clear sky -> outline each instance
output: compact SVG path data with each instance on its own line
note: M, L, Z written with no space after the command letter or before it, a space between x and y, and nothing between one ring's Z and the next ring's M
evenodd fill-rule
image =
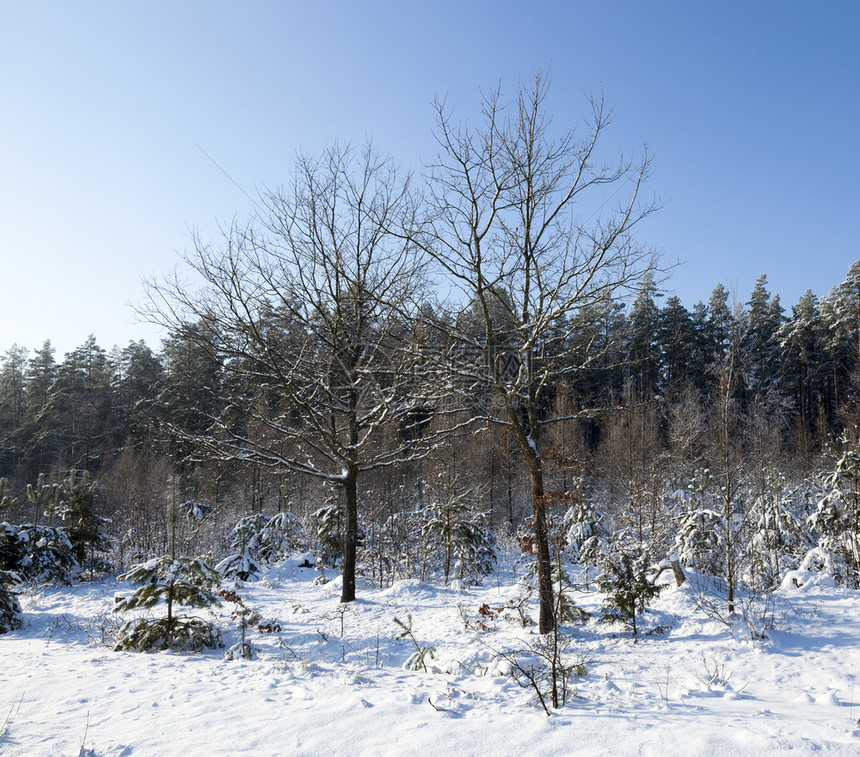
M0 0L0 271L0 354L15 343L32 349L51 338L59 359L93 333L104 348L142 338L158 349L159 336L152 326L137 323L130 305L143 299L141 277L171 272L194 227L210 238L220 222L248 216L252 204L233 181L249 193L285 182L298 148L314 155L334 140L360 142L368 137L405 167L417 168L434 154L432 99L445 93L456 116L475 117L481 91L500 82L507 92L538 68L552 68L551 106L557 125L575 124L585 110L585 93L602 89L617 115L603 147L627 153L647 144L656 157L649 189L668 204L639 229L640 240L662 248L668 260L685 259L666 284L690 308L720 281L744 301L762 272L787 309L809 288L821 296L839 282L859 253L857 222L860 217L860 3L849 0L822 3L786 1L660 2L500 0L248 2L86 2ZM231 182L200 148L230 175Z

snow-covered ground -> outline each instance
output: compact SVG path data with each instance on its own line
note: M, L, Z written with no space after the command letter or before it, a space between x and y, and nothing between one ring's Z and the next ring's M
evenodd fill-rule
M586 666L587 674L572 681L576 697L548 718L531 693L514 683L497 651L522 649L537 640L535 625L523 626L515 609L498 610L524 593L509 568L477 588L403 581L381 591L360 585L360 600L346 607L339 603L339 580L315 586L316 572L289 561L268 569L262 582L230 586L275 629L272 633L248 632L257 653L254 660L225 661L222 650L193 655L116 653L101 642L116 621L111 614L114 593L130 589L113 581L23 591L24 629L0 636L0 752L4 755L412 755L564 755L579 754L730 755L775 752L860 754L860 686L854 691L860 662L860 594L824 585L776 593L773 628L765 641L755 642L740 620L731 629L698 608L694 585L666 589L642 621L642 630L667 627L634 643L628 631L592 620L563 630L574 638L567 657ZM428 672L403 667L416 648L409 639L394 639L410 615L416 643L437 648ZM228 602L214 611L228 646L238 638ZM578 605L596 614L601 598L591 591L574 594ZM531 600L526 611L535 618L538 608ZM495 618L477 612L484 603Z

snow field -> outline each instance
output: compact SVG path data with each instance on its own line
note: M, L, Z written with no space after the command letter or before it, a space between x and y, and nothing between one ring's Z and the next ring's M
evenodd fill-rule
M114 581L30 589L21 595L25 628L0 636L0 729L0 754L7 755L329 755L498 755L643 754L666 755L795 753L857 754L860 750L860 687L854 688L860 664L860 595L823 584L775 593L775 625L765 641L754 642L740 620L728 625L708 618L698 606L695 586L668 587L642 620L643 637L635 644L626 630L592 620L563 630L574 638L568 657L586 662L587 675L572 682L577 696L548 719L530 692L513 683L495 650L522 649L536 640L534 625L523 627L515 611L498 609L524 592L508 571L490 577L483 587L441 586L408 579L380 591L362 584L357 602L341 606L339 580L315 586L316 571L298 567L298 558L268 569L260 583L228 584L275 629L273 633L246 632L257 653L254 660L225 661L222 649L195 655L116 653L100 643L116 623L110 612L114 595L131 589ZM416 646L395 637L410 615L417 644L436 647L429 672L404 668ZM227 602L213 611L228 646L239 639ZM585 591L573 593L577 604L596 615L601 596ZM478 609L485 603L498 615L477 631ZM536 619L536 601L530 600L525 610ZM664 633L643 635L660 626Z

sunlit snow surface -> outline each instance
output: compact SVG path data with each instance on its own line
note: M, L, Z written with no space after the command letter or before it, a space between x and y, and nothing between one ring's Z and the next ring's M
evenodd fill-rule
M587 660L588 675L573 683L577 697L548 718L530 694L508 678L494 651L521 648L534 640L535 626L523 627L512 612L487 624L492 630L470 630L483 603L494 609L523 593L508 564L482 587L450 587L404 580L380 591L359 582L359 600L345 608L339 602L339 580L318 587L315 570L299 568L297 559L269 569L263 581L230 587L281 632L248 634L257 651L256 660L224 661L222 650L193 655L115 653L101 644L104 615L110 616L114 594L128 589L114 581L23 590L24 629L0 636L0 731L0 755L41 755L443 755L725 755L779 753L860 754L860 686L854 687L860 661L860 594L815 582L776 593L775 627L767 641L754 643L740 619L731 629L699 611L694 587L668 588L641 622L642 630L668 625L668 631L633 642L624 629L595 622L564 629L574 637L571 656ZM430 673L402 667L415 649L409 640L395 641L395 616L405 622L410 614L417 643L437 647ZM238 639L227 603L215 612L228 647ZM590 612L600 608L599 594L578 592L575 601ZM710 670L722 677L707 686ZM535 618L538 610L532 601L527 610Z

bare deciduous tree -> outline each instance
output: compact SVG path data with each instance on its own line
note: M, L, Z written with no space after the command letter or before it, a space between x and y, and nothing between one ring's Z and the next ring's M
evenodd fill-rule
M651 163L647 154L638 164L622 159L609 167L597 163L597 144L612 119L601 98L593 98L582 139L572 130L555 136L545 106L548 90L547 76L538 72L506 107L497 91L484 98L481 124L475 128L452 122L443 102L437 101L438 160L430 167L428 198L431 214L413 237L432 258L466 309L457 323L441 325L454 331L454 347L435 357L448 373L450 386L483 417L511 430L529 471L540 602L540 632L549 632L555 625L546 519L543 428L565 414L552 412L551 393L556 383L581 367L566 360L565 348L573 340L576 316L598 309L623 288L636 285L655 264L655 254L632 241L630 233L635 224L656 209L655 202L640 203L640 189Z
M342 493L344 512L342 602L354 600L359 476L368 470L396 464L410 455L418 398L406 385L414 379L408 364L415 352L406 348L411 325L406 312L421 275L412 244L384 231L409 206L408 182L400 179L391 164L368 147L361 153L335 146L318 159L299 157L290 187L263 194L259 217L249 225L228 227L219 249L198 241L185 259L203 284L195 289L179 279L151 284L149 317L215 351L224 369L222 412L209 415L209 428L194 439L212 459L245 462L307 475L338 485Z

